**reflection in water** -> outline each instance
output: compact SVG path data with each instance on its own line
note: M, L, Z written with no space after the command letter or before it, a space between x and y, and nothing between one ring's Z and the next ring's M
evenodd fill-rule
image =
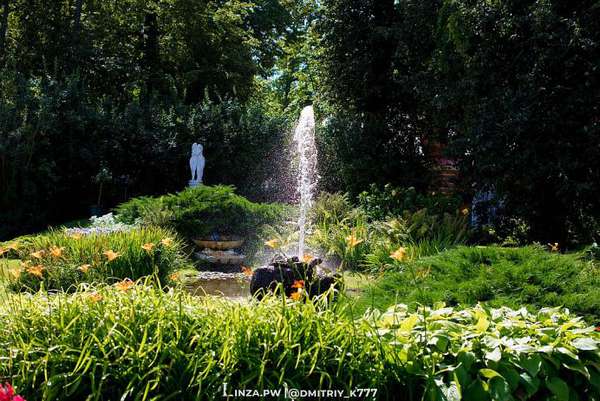
M192 295L201 296L207 295L220 296L228 298L249 298L250 294L249 287L249 280L244 274L220 274L207 277L204 273L194 278L189 278L186 284L186 288Z

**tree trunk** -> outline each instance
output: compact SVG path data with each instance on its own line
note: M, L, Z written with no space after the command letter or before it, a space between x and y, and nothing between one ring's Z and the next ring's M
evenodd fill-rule
M9 0L3 0L3 8L2 19L0 23L0 57L3 57L5 50L5 46L7 30L8 26L9 6Z

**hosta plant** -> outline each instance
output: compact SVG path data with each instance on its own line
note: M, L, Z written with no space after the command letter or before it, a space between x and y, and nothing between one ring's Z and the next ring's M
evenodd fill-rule
M503 400L554 400L567 401L600 399L600 334L595 327L589 327L579 318L572 315L566 310L546 308L530 314L525 308L514 310L508 308L490 309L481 306L460 310L438 305L434 308L419 308L417 312L409 312L408 306L400 304L392 307L385 313L371 312L370 317L374 322L380 335L396 348L396 360L409 374L423 377L425 382L425 400Z

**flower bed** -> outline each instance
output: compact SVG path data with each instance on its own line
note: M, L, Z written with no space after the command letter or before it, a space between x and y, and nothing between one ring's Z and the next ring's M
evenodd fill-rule
M147 286L121 283L114 286L48 297L41 293L32 296L12 295L4 308L0 306L0 379L12 381L28 398L50 400L82 400L92 395L102 400L123 399L221 399L224 382L232 389L274 389L283 387L307 389L330 389L377 388L380 400L403 394L406 400L430 400L552 399L598 399L600 371L599 334L575 317L563 311L547 309L534 314L521 310L472 308L464 310L445 308L425 311L425 315L408 313L401 304L385 313L371 313L354 321L336 306L327 308L324 301L310 302L268 298L260 302L243 304L211 298L196 298L176 290L168 292Z
M174 234L168 230L157 228L140 228L135 230L83 235L76 233L69 235L61 231L54 231L47 234L31 237L17 247L17 252L21 262L21 268L16 271L17 277L11 284L12 289L36 291L41 288L48 290L60 289L65 290L73 289L78 283L109 282L129 278L134 280L149 275L155 275L162 281L166 279L169 273L186 265L180 242L174 239Z

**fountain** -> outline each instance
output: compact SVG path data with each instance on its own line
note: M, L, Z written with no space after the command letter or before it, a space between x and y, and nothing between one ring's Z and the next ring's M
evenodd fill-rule
M315 141L315 121L314 110L312 106L307 106L302 111L294 133L294 142L296 143L299 160L298 170L297 191L300 196L300 213L298 222L299 230L298 259L302 260L304 256L307 214L312 204L313 192L316 185L317 176L316 172L317 162L317 151Z
M280 286L287 297L293 297L304 293L309 297L314 297L324 293L334 286L340 287L340 275L328 275L318 271L318 267L323 261L318 258L313 258L305 255L305 240L307 228L307 216L313 202L313 194L317 181L317 150L315 142L315 119L313 107L308 105L302 111L293 138L296 146L297 156L293 167L297 167L297 193L299 197L300 212L298 222L299 241L297 251L297 256L288 257L282 252L273 259L269 265L257 268L253 273L250 285L250 291L252 295L259 299L269 292L275 292Z

